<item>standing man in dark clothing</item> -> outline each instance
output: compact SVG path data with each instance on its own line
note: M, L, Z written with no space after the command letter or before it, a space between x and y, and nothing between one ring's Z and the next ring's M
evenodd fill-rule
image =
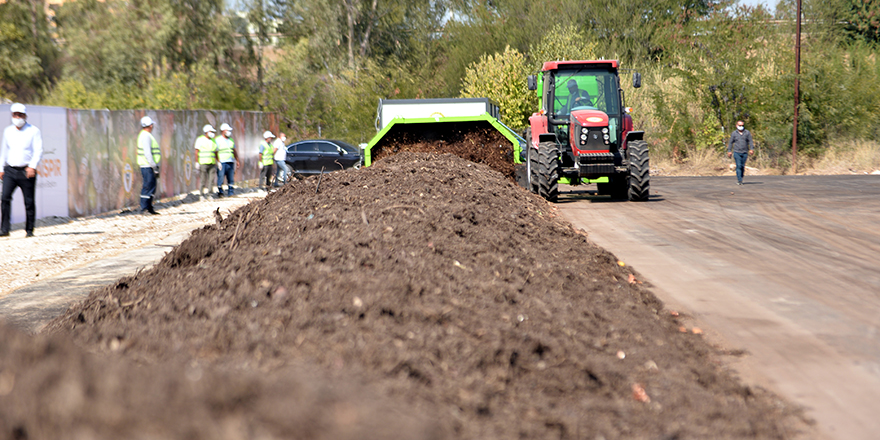
M12 115L12 124L4 130L0 144L0 179L3 183L2 196L0 200L0 217L0 237L9 236L12 194L17 187L21 187L24 199L26 214L25 228L27 237L33 237L36 217L35 191L36 187L36 171L43 153L41 133L38 128L28 123L26 108L23 104L13 103L10 108Z
M141 171L143 180L142 188L140 198L140 212L147 215L156 215L159 213L154 210L153 203L154 195L156 191L160 170L159 165L161 158L161 151L158 142L152 134L154 126L154 121L148 116L144 116L140 121L142 129L137 139L137 161Z
M744 121L737 121L737 129L732 135L728 143L727 150L728 157L734 156L736 165L737 185L742 185L745 165L749 155L754 154L753 141L752 136L749 130L744 129Z

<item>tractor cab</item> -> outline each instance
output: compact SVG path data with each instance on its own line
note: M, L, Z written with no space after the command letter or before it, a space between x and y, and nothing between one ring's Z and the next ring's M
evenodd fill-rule
M647 199L647 179L630 180L633 172L648 171L641 164L634 170L627 149L631 141L643 141L643 132L633 130L632 118L624 111L623 92L619 82L618 62L613 60L591 61L557 61L544 63L540 77L532 74L528 78L528 87L539 94L539 109L529 118L530 126L527 132L528 148L525 152L531 159L522 158L526 165L522 174L523 185L550 200L556 200L557 183L576 185L584 183L598 183L598 193L638 200ZM647 153L647 147L640 143L637 155L640 162ZM640 87L641 79L639 73L633 73L633 87Z

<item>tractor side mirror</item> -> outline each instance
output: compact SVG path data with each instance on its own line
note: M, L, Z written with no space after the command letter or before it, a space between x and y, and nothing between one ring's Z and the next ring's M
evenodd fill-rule
M638 72L634 72L633 75L633 87L636 88L640 88L641 86L641 74Z
M537 79L536 75L528 75L527 80L528 90L536 90L537 88Z

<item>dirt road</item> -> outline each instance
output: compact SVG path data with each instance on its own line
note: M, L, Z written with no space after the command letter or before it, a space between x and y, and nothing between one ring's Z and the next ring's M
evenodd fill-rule
M646 203L613 202L593 192L594 187L565 188L557 206L568 220L589 232L590 239L637 269L655 287L651 290L672 308L677 307L710 330L709 337L733 351L746 350L738 363L744 379L770 387L804 406L830 439L875 439L880 426L880 334L880 179L876 176L762 176L748 179L746 185L737 187L731 177L652 178L652 199Z

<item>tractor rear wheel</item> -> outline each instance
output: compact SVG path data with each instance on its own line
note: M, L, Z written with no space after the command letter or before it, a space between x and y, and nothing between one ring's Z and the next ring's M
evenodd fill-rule
M649 163L649 151L647 143L643 140L635 140L629 142L627 147L629 162L629 182L628 199L631 201L646 201L649 197L650 178Z
M560 170L559 157L559 146L554 142L540 142L538 150L537 159L538 165L537 169L538 185L538 194L545 199L551 202L556 202L558 198L558 182Z

